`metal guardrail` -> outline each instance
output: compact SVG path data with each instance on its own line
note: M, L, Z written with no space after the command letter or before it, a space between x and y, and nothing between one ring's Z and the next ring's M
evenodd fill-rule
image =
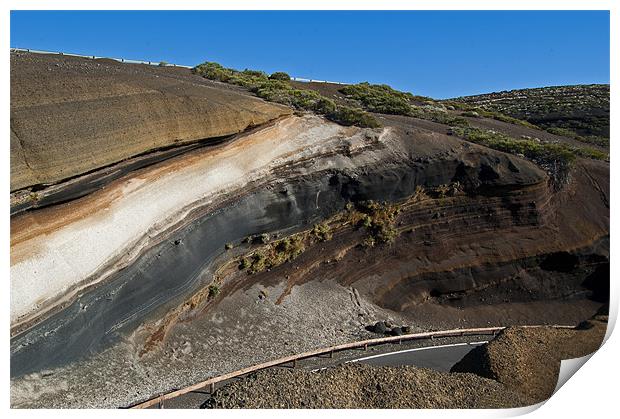
M62 52L40 50L19 48L10 48L10 52L25 52L39 54L46 54L66 56L78 57L90 59L110 59L121 63L138 64L157 66L176 67L189 68L190 70L194 66L189 66L177 64L167 63L163 61L152 61L134 60L130 59L109 57L90 55L86 55Z
M294 81L309 83L326 83L330 84L347 85L351 83L349 83L332 81L320 80L309 79L296 77L291 77L291 80Z
M224 381L264 369L290 363L295 367L296 361L328 354L332 356L334 352L350 349L362 348L366 349L371 346L387 343L408 341L409 340L430 339L442 337L456 337L470 335L495 335L507 327L486 327L480 328L456 329L441 331L419 333L371 339L343 344L333 346L284 357L241 369L206 380L181 389L177 389L130 406L131 409L144 409L156 405L163 407L165 401L209 386L209 392L213 393L215 384ZM574 326L558 325L535 325L531 326L518 326L528 328L551 327L561 329L574 329Z
M39 54L46 54L77 57L92 59L110 59L121 63L138 64L169 67L194 68L194 66L190 66L164 62L166 61L152 61L134 60L130 59L109 57L90 55L86 55L71 53L52 51L39 50L23 48L10 48L10 52L25 52ZM310 79L297 77L291 77L291 80L300 82L311 83L324 83L346 85L350 83Z

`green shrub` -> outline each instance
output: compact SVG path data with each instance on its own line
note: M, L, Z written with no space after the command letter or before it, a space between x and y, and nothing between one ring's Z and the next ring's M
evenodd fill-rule
M379 122L374 117L363 110L341 105L337 105L334 111L326 114L326 117L331 120L345 126L355 125L361 127L376 128L381 126Z
M327 223L323 222L323 223L316 224L312 230L311 229L311 234L319 241L327 241L332 239L332 233L330 227Z
M208 288L208 296L212 298L216 297L220 292L220 287L216 284L210 284Z
M540 142L532 139L516 139L500 133L473 128L468 128L464 129L457 129L456 133L469 141L479 144L501 151L513 154L521 154L531 159L539 161L541 163L547 163L556 161L565 164L569 164L576 159L576 154L574 149L564 144Z
M468 127L469 125L468 121L464 118L460 116L456 116L447 112L438 110L436 108L417 106L412 106L412 116L422 119L428 120L442 124L451 126L456 127Z
M251 261L247 258L242 258L240 261L239 268L240 270L244 270L249 268L251 265Z
M280 72L273 73L271 77L267 77L265 72L245 69L242 73L233 69L225 68L218 63L206 62L195 67L193 71L206 78L244 87L256 94L260 98L292 107L298 110L310 111L323 116L330 120L343 125L354 125L373 128L380 127L379 123L373 116L362 110L339 105L332 100L323 96L318 92L311 90L293 88L286 80L291 79L286 73Z
M410 102L413 98L413 94L397 91L386 85L373 85L366 82L353 85L348 85L338 90L349 98L359 102L362 107L367 111L387 114L406 115L411 115L411 104Z
M214 62L206 62L197 66L193 70L194 72L208 79L217 81L226 82L234 75L235 71L230 69L225 68L219 64Z
M563 136L568 138L572 138L578 141L590 144L592 144L604 147L609 147L609 138L602 137L598 136L582 136L573 131L569 129L558 127L550 127L545 130L555 135Z
M396 217L400 212L400 206L396 204L380 203L372 201L364 201L357 203L355 207L348 207L346 211L348 212L346 219L349 223L365 228L369 235L362 245L366 247L372 247L377 243L392 243L399 234L395 225L396 221Z
M275 80L286 81L290 81L291 79L290 75L288 73L284 72L273 72L269 77L270 79Z
M241 75L255 78L264 79L268 79L268 77L266 73L262 71L246 69L241 72Z

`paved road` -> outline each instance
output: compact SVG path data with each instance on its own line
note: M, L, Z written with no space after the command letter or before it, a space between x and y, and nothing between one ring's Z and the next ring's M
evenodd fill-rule
M369 348L370 352L379 352L374 354L361 357L359 349L348 350L334 354L334 358L317 357L299 361L297 367L313 371L317 371L343 363L358 362L379 366L384 365L396 366L401 365L412 365L417 367L434 369L440 371L447 371L466 354L475 347L486 343L483 336L476 337L444 338L437 340L431 345L431 341L421 341L403 342L403 344L387 344ZM166 401L165 408L199 408L210 396L207 388L200 391L189 393L172 400ZM235 379L217 384L216 388L220 388ZM291 368L286 366L274 368ZM368 354L368 352L361 352L363 354Z
M451 344L409 349L364 357L348 362L359 362L376 366L393 366L412 365L417 367L433 369L439 371L449 372L452 366L462 359L465 355L475 347L487 343L487 341L480 341L476 342Z

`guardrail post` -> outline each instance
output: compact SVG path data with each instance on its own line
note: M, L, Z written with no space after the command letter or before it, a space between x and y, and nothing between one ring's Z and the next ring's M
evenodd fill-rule
M213 394L215 390L215 383L210 383L209 388L210 395L211 394Z
M332 349L329 354L329 358L333 358L333 354L334 352Z
M366 344L368 343L364 344L364 351L367 351L368 349L368 344Z

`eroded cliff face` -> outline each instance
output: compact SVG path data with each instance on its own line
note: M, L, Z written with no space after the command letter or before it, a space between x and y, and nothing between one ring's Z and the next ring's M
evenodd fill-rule
M269 122L209 145L184 149L145 164L110 167L122 173L112 178L96 175L106 188L61 182L56 194L75 197L86 190L87 196L15 215L11 220L11 355L12 403L17 406L121 406L166 390L280 356L369 336L363 326L388 318L419 331L444 327L576 322L591 315L604 303L609 261L609 163L580 159L563 188L551 187L548 174L528 160L478 146L446 134L448 127L406 117L384 118L384 129L343 127L312 115L296 116L227 87L210 84L186 92L216 91L204 97L205 104L223 111L221 137L261 123L258 119L238 126L234 123L258 112ZM127 105L110 106L104 94L100 120L112 117ZM170 125L190 116L153 115ZM176 136L163 129L157 137L171 145ZM195 122L195 130L213 130L213 124ZM89 123L95 133L106 129ZM95 94L85 86L83 95ZM21 171L18 160L12 170Z
M35 185L53 183L109 165L139 154L166 147L235 134L290 113L288 108L268 103L229 89L217 89L188 74L186 69L154 69L147 66L123 64L109 60L90 60L73 57L20 53L11 53L11 191Z

